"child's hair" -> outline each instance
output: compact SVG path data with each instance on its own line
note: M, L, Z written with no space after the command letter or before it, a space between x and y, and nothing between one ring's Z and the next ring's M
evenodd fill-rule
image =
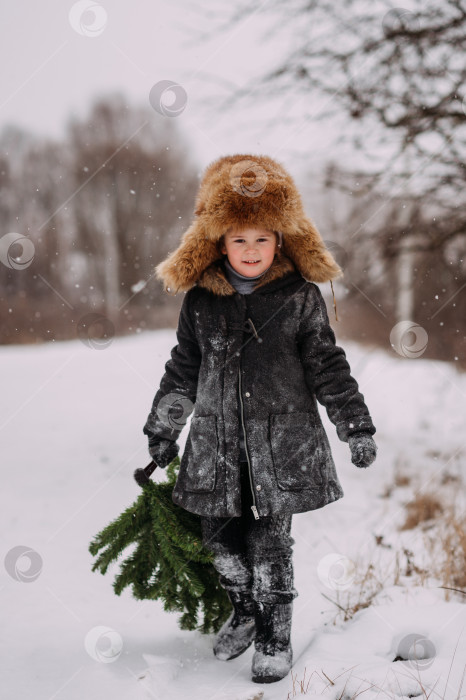
M224 244L225 235L233 229L230 226L217 242L217 247L219 254L219 256L222 256L222 248ZM275 233L277 240L277 245L278 249L281 249L282 243L282 235L281 231L275 231L274 229L273 233Z

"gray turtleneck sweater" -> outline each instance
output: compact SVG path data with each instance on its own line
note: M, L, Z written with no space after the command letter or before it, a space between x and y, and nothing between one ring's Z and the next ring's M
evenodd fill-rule
M254 277L249 277L239 274L231 265L227 257L225 257L224 261L227 277L231 285L241 294L250 294L253 290L254 284L267 270L260 274Z

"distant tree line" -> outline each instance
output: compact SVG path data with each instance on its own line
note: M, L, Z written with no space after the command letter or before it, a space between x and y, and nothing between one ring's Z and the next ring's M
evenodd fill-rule
M90 336L104 340L113 334L137 332L141 329L171 325L181 299L164 294L160 281L153 278L153 269L176 245L191 220L199 175L174 119L161 117L148 110L130 107L119 93L98 100L84 119L70 118L66 128L66 138L61 141L39 138L10 125L0 135L0 343L36 342Z
M25 343L76 338L104 343L114 335L175 325L182 295L168 296L153 275L154 266L175 248L191 220L200 175L174 119L159 116L152 111L130 107L121 94L98 99L85 118L69 120L63 141L40 139L11 125L0 133L0 343ZM466 230L463 223L465 190L460 187L465 167L446 153L444 167L420 179L413 177L416 165L414 151L403 149L400 156L402 165L393 175L349 166L331 152L324 174L312 172L302 186L306 206L345 273L344 281L335 284L340 323L335 325L336 334L389 347L392 328L399 322L412 321L413 326L397 344L406 347L406 357L437 357L466 366ZM449 127L456 150L463 148L462 131L452 129L459 118L455 111ZM417 324L429 337L425 348L415 335ZM388 36L397 26L393 18L385 31ZM437 177L437 193L432 189Z

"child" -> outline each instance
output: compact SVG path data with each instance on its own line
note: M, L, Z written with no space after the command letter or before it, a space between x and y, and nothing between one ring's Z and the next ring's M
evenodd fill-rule
M221 660L236 658L255 642L251 679L263 683L278 681L288 674L293 660L290 639L293 599L298 595L293 585L291 514L318 509L344 496L316 401L324 405L341 441L348 442L353 464L366 468L374 461L377 449L372 436L376 431L343 349L337 346L318 284L342 275L312 222L306 217L294 181L280 164L265 156L238 155L219 158L207 168L197 196L194 221L184 235L181 244L156 270L169 292L185 292L177 329L178 344L173 348L143 431L149 438L149 451L156 465L163 468L179 453L176 440L192 410L191 425L172 498L175 503L201 517L204 544L214 553L214 565L233 605L233 613L219 632L213 653Z

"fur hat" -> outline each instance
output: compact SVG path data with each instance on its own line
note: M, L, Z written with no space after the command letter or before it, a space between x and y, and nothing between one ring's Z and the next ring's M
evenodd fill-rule
M163 281L167 292L173 293L189 290L196 283L220 294L230 294L235 292L218 267L223 257L219 243L226 232L232 228L239 230L250 227L259 227L281 233L279 251L270 269L264 275L263 283L296 268L306 280L320 283L340 277L343 273L328 250L315 226L305 214L299 192L293 180L281 164L266 156L238 154L219 158L207 167L198 191L195 206L195 218L183 236L179 247L155 268L156 276Z

